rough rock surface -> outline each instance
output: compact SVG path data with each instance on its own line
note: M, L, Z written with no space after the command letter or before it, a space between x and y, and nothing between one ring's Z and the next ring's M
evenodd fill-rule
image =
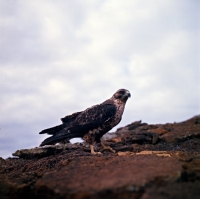
M132 198L140 199L161 198L165 199L170 198L179 198L192 199L200 198L200 116L196 116L182 123L149 125L138 121L119 129L114 133L106 134L103 139L105 144L109 144L117 152L102 151L102 155L91 155L88 146L82 143L76 144L72 144L68 143L64 146L59 145L30 149L19 150L12 154L18 157L9 158L5 160L0 157L0 199L46 198L65 199L71 198L84 199L88 198L92 199L109 198L129 199ZM96 147L100 150L100 146Z

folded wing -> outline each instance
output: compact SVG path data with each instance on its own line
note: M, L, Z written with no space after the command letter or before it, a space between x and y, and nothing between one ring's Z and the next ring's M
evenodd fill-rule
M102 103L104 104L97 105L87 109L84 111L72 114L71 116L65 116L67 117L61 119L63 123L64 124L55 127L44 130L39 134L44 133L46 133L54 135L44 140L41 144L42 147L44 145L56 143L66 139L69 139L77 137L82 137L91 130L95 129L101 126L109 120L114 116L116 112L116 108L114 104L110 103ZM57 132L55 131L58 130Z

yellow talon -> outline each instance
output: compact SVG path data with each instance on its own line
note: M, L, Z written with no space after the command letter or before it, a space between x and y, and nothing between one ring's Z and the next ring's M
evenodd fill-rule
M103 154L100 152L96 152L94 151L94 147L95 146L91 145L90 144L91 154L97 155L95 154Z

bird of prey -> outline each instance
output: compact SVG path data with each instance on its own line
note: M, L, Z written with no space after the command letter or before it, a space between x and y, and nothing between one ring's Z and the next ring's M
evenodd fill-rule
M48 129L43 130L38 134L42 134L46 133L53 136L47 138L42 142L40 146L49 145L59 143L65 140L68 140L72 138L80 137L90 145L90 149L92 154L100 154L100 152L94 152L94 144L101 142L103 149L108 149L113 152L116 152L109 146L105 146L101 141L101 137L115 126L120 122L124 111L125 105L127 100L131 95L129 91L125 89L120 89L115 92L113 96L102 103L91 107L83 111L74 113L63 118L61 118L62 124Z

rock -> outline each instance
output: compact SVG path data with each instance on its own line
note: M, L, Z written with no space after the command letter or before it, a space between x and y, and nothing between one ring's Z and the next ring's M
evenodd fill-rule
M82 148L83 144L81 143L72 144L70 143L65 143L67 144L51 145L42 147L38 147L31 149L24 149L18 150L11 155L16 156L22 158L32 158L36 157L38 158L45 157L51 155L56 155L54 154L59 153L65 150L69 150L73 149L74 150L80 148Z
M161 127L158 127L158 128L151 130L147 130L150 131L156 134L161 135L162 135L169 132L168 130Z
M186 121L178 123L166 124L149 125L140 121L135 122L122 128L120 128L114 133L112 133L112 138L105 141L112 142L116 143L115 146L116 151L118 145L121 151L121 145L122 143L126 145L126 148L131 148L130 146L134 144L138 144L142 145L153 144L148 146L148 148L141 147L141 150L161 150L165 149L176 150L185 150L183 149L191 150L195 150L193 151L200 150L200 116L196 116Z
M186 121L180 123L166 124L148 124L137 121L119 129L114 133L110 133L103 138L104 142L112 147L117 153L112 153L108 151L104 151L98 146L103 155L97 156L91 154L88 146L83 143L77 144L72 144L58 145L29 149L23 149L12 154L19 158L9 158L5 160L0 158L0 199L51 198L55 199L66 198L76 198L80 199L87 198L93 199L108 198L124 199L135 198L145 199L156 198L181 198L188 199L192 198L196 199L200 197L200 116L196 116Z
M142 151L140 152L135 154L138 155L153 155L154 154L158 156L168 157L172 157L170 153L166 151Z
M178 180L181 176L181 169L182 171L181 163L174 159L168 158L160 159L156 156L143 156L143 158L135 156L124 156L106 157L90 157L84 158L80 158L74 159L65 167L58 171L53 171L46 174L36 182L36 188L38 195L45 189L51 191L51 195L65 196L72 197L76 194L80 194L86 198L89 196L92 198L99 198L106 197L107 193L111 196L106 198L115 198L113 197L123 198L119 196L124 193L122 192L128 191L129 197L133 195L138 192L142 194L144 187L146 186L157 177L158 175L161 181L167 181L167 176L174 180L170 181L171 182ZM101 164L106 161L106 166ZM167 167L163 166L167 164Z
M126 155L130 156L131 154L131 156L136 154L134 152L130 152L128 151L126 152L118 152L118 156L128 156Z

